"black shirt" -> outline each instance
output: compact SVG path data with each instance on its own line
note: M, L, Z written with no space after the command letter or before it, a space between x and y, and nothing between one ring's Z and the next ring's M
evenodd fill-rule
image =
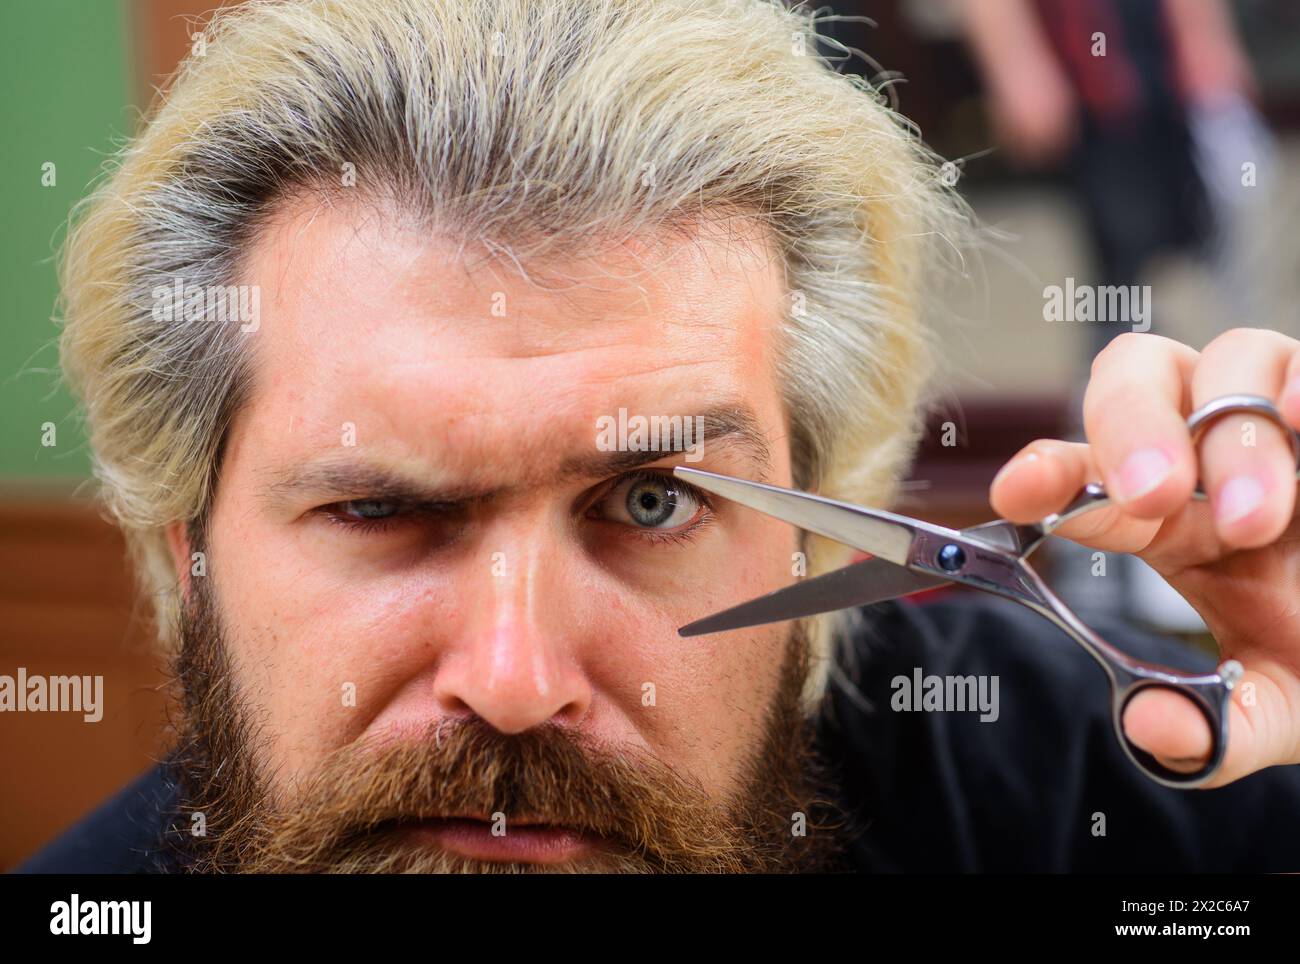
M851 845L854 867L865 872L1061 872L1300 871L1300 766L1274 767L1216 790L1173 790L1150 781L1122 754L1110 722L1108 681L1093 659L1046 620L1004 599L963 594L926 602L892 602L859 610L863 623L839 654L819 729L819 743L839 773L843 803L864 830ZM150 770L18 869L30 873L138 873L170 870L161 841L178 794L165 765ZM982 723L980 710L933 712L894 709L896 677L914 678L918 668L922 676L997 676L997 720ZM1097 626L1100 635L1136 658L1191 670L1210 669L1214 663L1181 645L1120 626Z

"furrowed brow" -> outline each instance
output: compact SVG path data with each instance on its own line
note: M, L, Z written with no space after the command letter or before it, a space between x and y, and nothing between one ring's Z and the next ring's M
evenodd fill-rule
M451 510L487 502L507 492L510 487L487 488L452 484L441 486L384 466L355 462L336 456L324 460L273 470L266 475L266 484L257 498L271 510L308 499L320 502L359 499L388 501ZM753 467L759 481L767 478L771 471L771 454L767 439L753 411L743 406L727 406L712 409L703 414L703 447L716 446L737 450ZM559 479L585 478L602 479L674 456L684 457L684 451L605 451L568 459L561 464Z
M260 496L264 503L271 506L286 504L307 495L317 500L330 499L341 501L352 499L380 500L450 509L489 499L497 492L492 490L451 486L439 487L381 466L329 460L295 467L274 474Z
M740 404L710 408L702 415L703 437L692 440L706 451L712 446L736 450L752 465L759 481L768 478L772 469L771 450L759 421L751 409ZM603 478L684 453L662 450L651 451L636 450L601 452L566 460L561 471L562 478Z

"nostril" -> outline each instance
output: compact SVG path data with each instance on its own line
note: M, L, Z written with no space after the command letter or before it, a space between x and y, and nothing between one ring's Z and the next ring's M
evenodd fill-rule
M560 709L555 715L555 719L562 723L569 725L575 725L581 723L589 713L590 705L574 699Z
M464 700L453 693L444 693L439 697L438 702L445 718L451 718L456 719L476 715L471 706Z

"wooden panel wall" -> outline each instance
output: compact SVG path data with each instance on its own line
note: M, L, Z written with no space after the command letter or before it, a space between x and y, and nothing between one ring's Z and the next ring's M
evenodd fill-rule
M165 670L155 653L148 621L133 603L134 594L120 534L83 501L7 491L0 500L0 673L14 678L20 665L30 674L104 676L102 720L86 723L81 713L7 712L0 730L0 773L4 774L3 818L0 822L0 871L12 867L151 764L159 748L164 709Z

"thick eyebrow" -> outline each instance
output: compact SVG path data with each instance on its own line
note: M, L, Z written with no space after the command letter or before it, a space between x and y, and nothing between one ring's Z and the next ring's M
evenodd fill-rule
M275 475L258 497L263 504L271 508L290 503L298 496L308 494L314 499L340 501L348 499L366 499L437 508L453 509L491 498L500 491L472 488L440 487L385 467L333 458L294 467Z
M453 510L492 500L506 493L510 487L489 488L451 485L444 486L379 465L358 462L347 456L333 455L328 458L271 473L259 500L272 507L292 502L298 496L308 492L313 498L326 500L369 499ZM716 446L735 450L750 463L758 480L765 480L771 473L771 450L758 419L750 409L740 404L713 408L702 414L703 447ZM684 458L687 452L658 450L603 451L564 460L555 481L577 478L602 479L675 456Z
M737 450L751 463L756 472L758 481L764 481L771 473L771 450L758 419L751 409L743 405L729 405L711 408L701 415L702 437L695 441L705 449L714 444ZM596 453L566 460L560 473L565 478L602 478L628 471L682 453L662 450L645 451L629 450Z

